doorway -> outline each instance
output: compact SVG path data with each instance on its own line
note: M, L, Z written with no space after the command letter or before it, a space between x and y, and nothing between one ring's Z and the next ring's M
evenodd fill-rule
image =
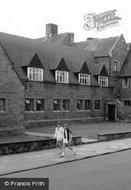
M115 121L115 105L113 104L108 104L108 120L111 121Z

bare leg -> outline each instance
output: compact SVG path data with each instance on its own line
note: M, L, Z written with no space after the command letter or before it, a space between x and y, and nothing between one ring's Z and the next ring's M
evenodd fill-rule
M71 150L74 155L76 154L75 150L72 148L70 143L69 142L67 147L69 147L67 148Z
M61 149L61 153L60 157L64 157L65 153L65 145L66 147L65 143L62 143Z

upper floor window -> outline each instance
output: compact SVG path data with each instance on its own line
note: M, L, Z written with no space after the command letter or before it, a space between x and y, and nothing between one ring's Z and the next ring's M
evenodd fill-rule
M58 83L69 83L69 72L65 71L61 71L57 70L55 72L55 78Z
M98 79L98 84L101 86L108 86L108 77L106 76L99 76Z
M122 87L124 88L128 88L129 86L129 80L130 79L126 78L122 80Z
M117 71L117 61L114 61L112 65L112 71L115 72Z
M86 85L90 85L90 75L89 74L79 73L79 83L82 84Z
M34 81L43 81L43 69L41 68L28 67L28 73L27 71L28 77L28 79Z

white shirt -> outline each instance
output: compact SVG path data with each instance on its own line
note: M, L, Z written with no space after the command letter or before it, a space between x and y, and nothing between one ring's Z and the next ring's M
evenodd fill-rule
M62 127L58 128L57 126L56 128L54 138L56 138L57 141L60 141L64 139L64 128Z

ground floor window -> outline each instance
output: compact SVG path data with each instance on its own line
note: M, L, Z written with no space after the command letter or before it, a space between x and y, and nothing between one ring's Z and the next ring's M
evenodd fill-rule
M25 111L45 111L45 99L40 98L38 99L27 98L26 100L25 98Z
M78 99L77 102L77 110L83 110L83 100L82 99Z
M59 99L54 99L53 102L53 111L61 111L61 100Z
M95 110L100 110L101 106L100 105L100 100L95 100Z
M53 111L69 111L70 109L70 99L54 99L53 102Z
M25 110L28 111L34 111L34 100L32 99L26 99L25 102Z
M91 110L91 100L87 99L85 101L85 110Z
M69 111L70 109L70 100L68 99L63 99L62 102L62 107L64 111Z
M36 99L36 111L45 111L45 99Z
M124 105L129 106L131 106L131 100L125 100L123 101Z
M4 98L0 98L0 111L6 111L6 99Z
M81 111L82 110L91 110L91 100L87 99L77 99L77 110Z

